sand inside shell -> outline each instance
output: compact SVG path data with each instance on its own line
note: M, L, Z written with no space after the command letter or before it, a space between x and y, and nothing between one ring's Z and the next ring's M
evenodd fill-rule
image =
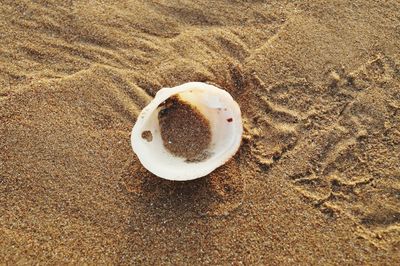
M177 96L173 96L163 103L159 112L158 116L162 140L164 145L169 152L176 156L185 158L188 162L201 161L208 157L208 153L207 151L211 142L211 134L210 123L198 109L188 103L183 101Z

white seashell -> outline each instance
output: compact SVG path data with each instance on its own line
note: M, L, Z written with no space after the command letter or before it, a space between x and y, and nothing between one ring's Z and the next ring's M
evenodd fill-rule
M131 142L133 150L136 154L144 167L154 174L165 179L182 181L195 179L206 175L225 163L236 153L240 145L243 131L240 108L229 93L214 86L205 83L197 82L191 82L172 88L164 88L158 91L155 97L141 112L132 130L131 138ZM209 131L211 134L211 139L207 149L207 157L201 160L189 161L185 158L174 155L167 149L163 142L159 120L159 113L162 108L163 103L173 96L177 96L183 101L195 107L209 123Z

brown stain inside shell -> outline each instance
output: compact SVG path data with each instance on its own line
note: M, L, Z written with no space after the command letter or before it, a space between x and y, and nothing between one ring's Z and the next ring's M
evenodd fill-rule
M146 141L151 142L153 140L153 136L151 132L152 131L147 130L145 131L143 131L141 135L142 138L148 140Z
M200 161L207 158L207 150L211 142L211 131L209 122L200 112L197 108L183 101L177 96L173 96L165 101L160 110L158 116L162 140L166 149L176 156L186 158L187 161Z

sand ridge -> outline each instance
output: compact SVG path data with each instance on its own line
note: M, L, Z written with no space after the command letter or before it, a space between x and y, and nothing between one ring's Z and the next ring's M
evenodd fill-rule
M399 1L228 1L112 1L0 1L0 262L12 264L36 263L179 264L394 264L399 261L400 91ZM204 178L185 183L166 181L152 175L142 167L130 148L130 131L140 111L160 88L177 85L190 81L205 81L226 88L242 108L245 132L239 153L226 164Z

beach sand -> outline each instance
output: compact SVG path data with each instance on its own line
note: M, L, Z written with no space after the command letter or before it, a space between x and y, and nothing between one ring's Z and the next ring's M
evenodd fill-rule
M396 0L368 0L240 1L136 0L100 1L0 0L0 264L184 264L285 265L312 264L393 265L400 263L400 3ZM233 159L206 177L191 182L171 182L156 177L142 167L130 146L130 131L140 111L160 88L182 84L189 81L203 81L222 87L231 93L242 109L245 131L241 148Z

